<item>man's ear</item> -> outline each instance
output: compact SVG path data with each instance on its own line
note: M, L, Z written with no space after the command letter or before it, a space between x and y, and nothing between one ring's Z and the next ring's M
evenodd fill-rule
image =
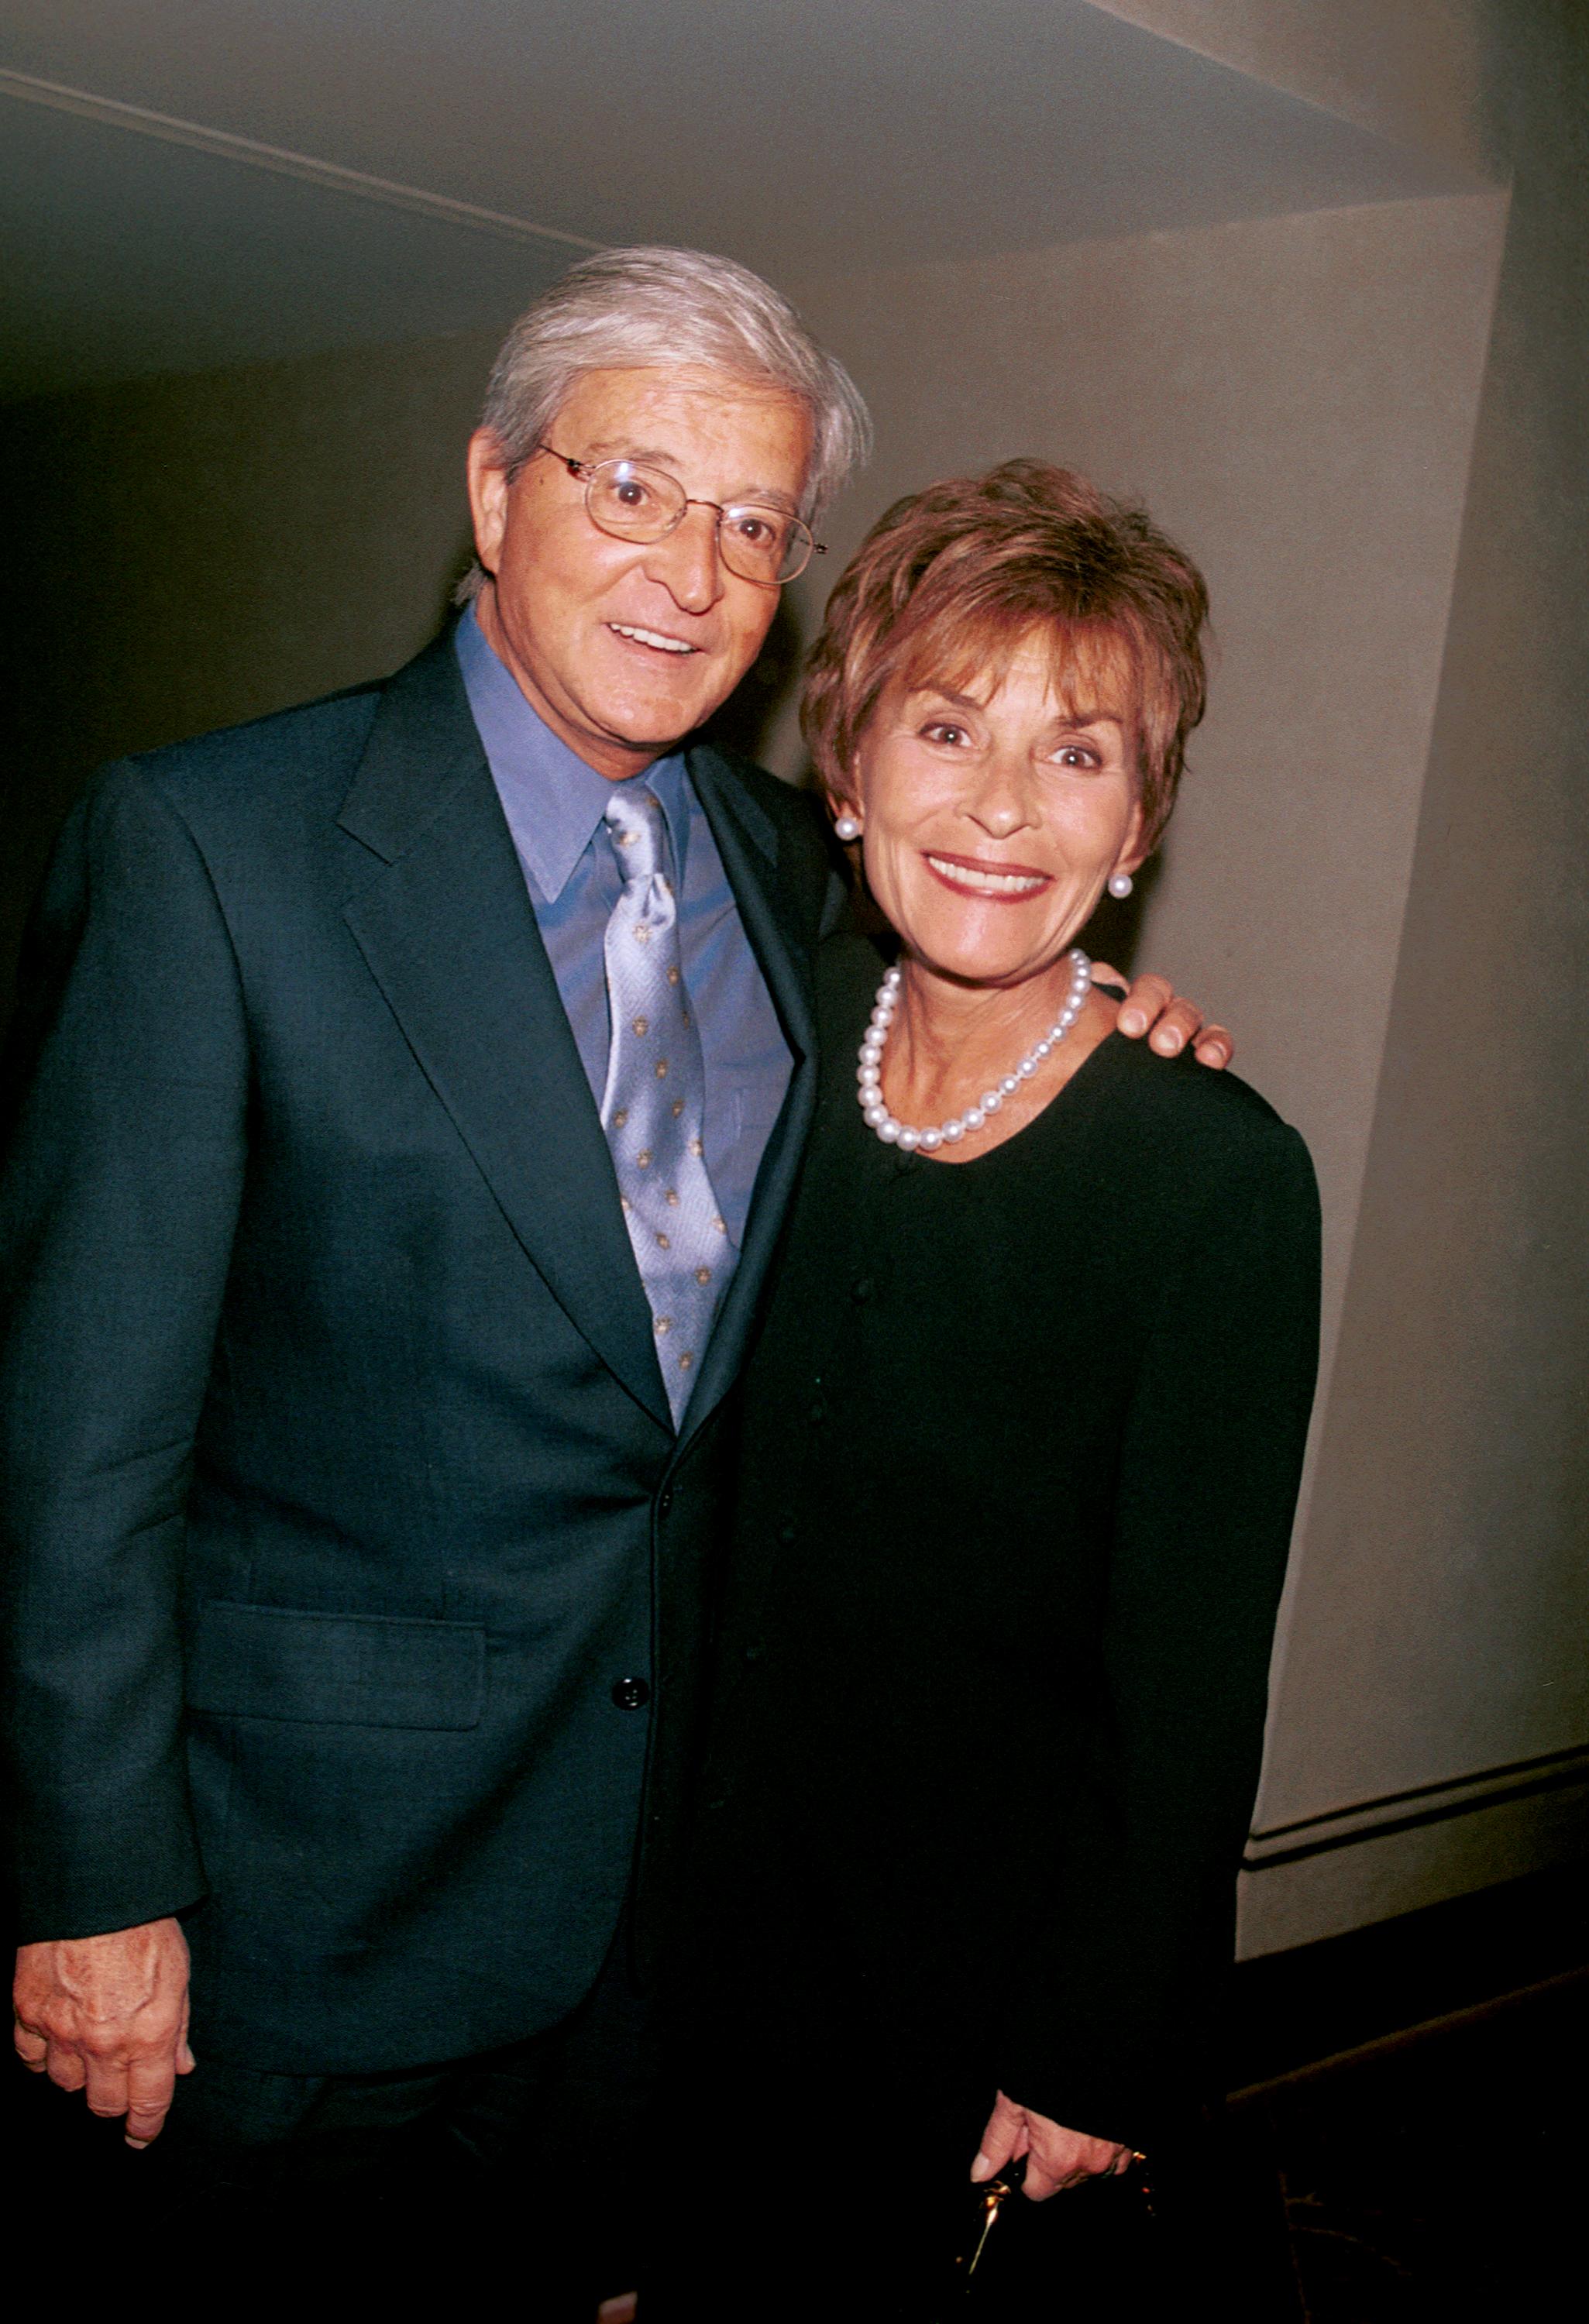
M506 524L508 500L511 488L506 460L501 446L493 433L483 428L476 430L468 441L467 464L467 484L476 554L487 573L495 574Z

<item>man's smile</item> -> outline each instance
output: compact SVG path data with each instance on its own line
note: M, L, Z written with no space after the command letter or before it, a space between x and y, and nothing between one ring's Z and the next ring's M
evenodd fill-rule
M615 634L645 647L679 656L688 656L702 650L688 642L644 627L610 622L605 625Z

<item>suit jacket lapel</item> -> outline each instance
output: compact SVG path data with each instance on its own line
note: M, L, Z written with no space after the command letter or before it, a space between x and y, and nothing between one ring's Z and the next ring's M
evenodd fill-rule
M633 1397L665 1427L671 1426L649 1310L624 1222L610 1155L471 715L449 638L442 639L385 688L366 749L338 820L386 866L346 908L346 922L410 1046L521 1242L568 1315Z
M785 1100L760 1166L744 1242L722 1313L714 1328L697 1384L685 1413L680 1442L686 1442L716 1408L738 1372L794 1187L816 1104L817 1060L812 968L814 914L802 919L797 897L779 876L778 829L729 765L709 745L698 745L688 753L688 771L716 843L750 942L793 1054L794 1066Z

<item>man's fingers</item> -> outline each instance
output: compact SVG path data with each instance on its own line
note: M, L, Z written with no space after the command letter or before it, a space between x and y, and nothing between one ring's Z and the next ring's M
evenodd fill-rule
M175 2071L180 2075L185 2075L194 2070L196 2061L189 2042L190 2021L190 1994L185 1991L176 2052Z
M1206 1026L1193 1046L1199 1063L1215 1069L1223 1069L1230 1064L1234 1049L1233 1038L1227 1029L1218 1025Z
M176 2067L173 2055L161 2060L148 2059L134 2062L126 2075L127 2135L147 2139L156 2135L173 2100Z
M50 2079L59 2087L69 2092L84 2089L87 2080L87 2072L83 2059L74 2049L52 2041L47 2049L46 2066Z
M45 2069L48 2044L44 2037L19 2022L14 2025L14 2045L20 2059L32 2072L42 2072Z
M96 2060L91 2055L86 2063L85 2096L88 2110L102 2118L115 2119L126 2115L129 2103L129 2070L125 2060Z
M1150 1037L1150 1046L1161 1055L1177 1056L1197 1033L1203 1022L1202 1012L1187 1000L1178 997L1172 999Z
M1118 1029L1129 1038L1140 1038L1159 1020L1174 998L1172 987L1162 978L1150 973L1135 978L1130 984L1118 1018Z

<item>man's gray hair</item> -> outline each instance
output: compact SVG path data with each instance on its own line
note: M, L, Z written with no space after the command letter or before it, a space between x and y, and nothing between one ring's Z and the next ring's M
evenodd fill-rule
M810 517L827 503L870 448L870 420L861 394L843 365L817 343L790 302L752 271L724 256L661 245L605 249L575 265L521 316L507 336L493 368L480 422L503 449L510 476L524 465L581 374L598 369L691 365L720 370L781 390L801 402L810 416L814 445L802 512ZM460 603L475 595L484 577L477 565L458 588Z

